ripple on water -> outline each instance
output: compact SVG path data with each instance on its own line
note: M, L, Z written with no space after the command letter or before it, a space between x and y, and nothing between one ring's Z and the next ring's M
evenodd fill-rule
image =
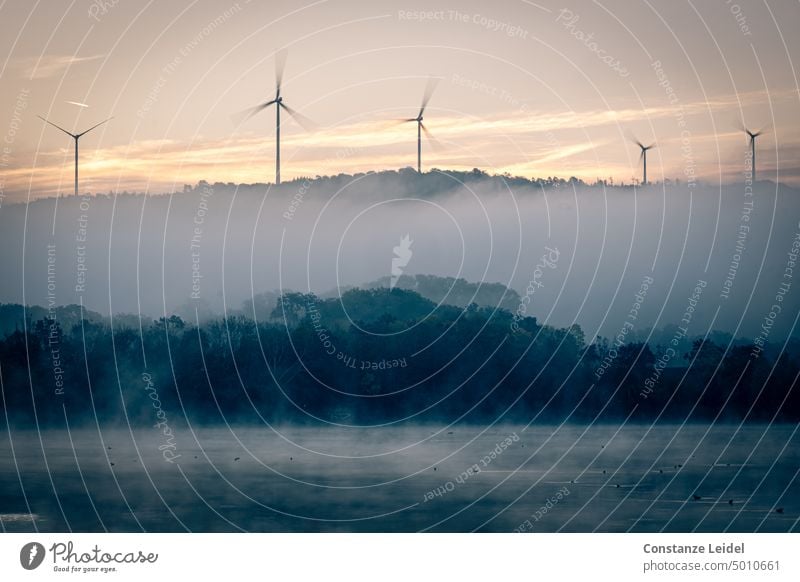
M0 515L0 522L32 522L40 518L37 514L25 513L4 513Z

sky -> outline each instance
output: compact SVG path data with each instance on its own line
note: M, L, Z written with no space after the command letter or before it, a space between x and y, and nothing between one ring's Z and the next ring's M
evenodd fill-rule
M54 3L13 0L0 2L0 199L8 203L73 192L73 140L37 117L42 116L72 132L80 132L110 117L114 118L80 139L80 192L134 191L160 194L200 182L264 183L275 179L275 107L237 124L237 113L274 98L276 54L287 52L282 94L286 104L314 122L309 131L282 114L282 179L394 169L416 165L416 126L397 120L416 116L429 78L439 79L423 118L434 140L423 139L423 169L482 169L490 173L625 182L642 179L637 140L657 146L647 154L650 181L696 178L713 184L743 181L749 146L742 125L765 132L757 139L757 177L800 186L800 94L795 63L800 60L800 41L792 25L800 21L799 1L543 1L511 0L492 3L464 0L263 2L86 0Z

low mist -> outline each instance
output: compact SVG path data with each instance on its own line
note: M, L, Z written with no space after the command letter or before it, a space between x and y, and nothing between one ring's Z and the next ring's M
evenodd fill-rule
M769 327L769 342L792 334L799 303L787 266L798 231L798 190L763 181L750 196L743 184L718 187L678 184L619 187L558 181L536 182L471 173L432 172L420 176L411 170L404 171L298 180L278 186L201 183L170 195L103 195L38 200L27 205L5 205L0 213L0 243L4 249L0 301L39 306L77 304L104 314L142 313L149 317L178 313L190 320L242 309L245 301L262 292L290 289L324 295L379 281L388 285L393 276L426 274L507 285L526 299L525 313L553 326L581 325L587 337L616 335L628 319L640 330L684 322L693 336L713 329L756 338L775 303L782 306ZM635 305L636 318L627 318Z

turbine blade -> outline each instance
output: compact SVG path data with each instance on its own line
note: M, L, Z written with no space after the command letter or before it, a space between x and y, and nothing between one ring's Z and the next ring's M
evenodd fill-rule
M47 123L55 127L65 133L71 137L76 138L77 136L55 124L55 123L51 122L43 117L39 115L38 117Z
M747 128L743 123L739 122L735 124L740 130L747 134L750 139L752 139L756 136L754 132Z
M284 48L276 52L275 57L275 70L276 90L279 94L281 86L283 75L288 54L288 50Z
M642 162L643 158L644 158L645 152L646 151L643 147L643 149L641 149L639 158L639 162Z
M244 110L231 116L234 123L237 126L246 121L275 102L275 100L270 100L270 101L263 103L260 105L250 108Z
M428 79L419 112L418 117L421 117L440 79L432 77Z
M93 126L81 133L76 135L76 137L80 137L88 133L94 129L106 123L112 119L114 118L112 117L111 117Z
M424 124L420 122L420 126L427 139L430 143L433 148L438 151L442 149L442 144L432 135Z
M308 118L304 116L281 101L279 105L290 114L301 127L307 131L313 131L317 128L317 124Z
M644 147L642 143L630 129L626 129L624 132L625 137L629 140L635 144L640 148Z

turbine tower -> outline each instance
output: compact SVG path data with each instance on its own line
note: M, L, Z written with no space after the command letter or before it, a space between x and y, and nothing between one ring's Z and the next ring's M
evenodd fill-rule
M743 128L745 132L750 138L750 143L752 158L752 181L754 185L756 181L756 165L755 144L756 138L762 134L763 130L752 132L746 128Z
M283 109L292 116L299 125L308 131L312 130L313 124L312 122L284 103L281 93L281 87L284 68L287 54L284 49L276 54L275 69L275 73L276 91L274 99L268 101L254 107L246 110L240 114L241 119L238 120L237 125L245 121L271 105L276 105L276 160L275 181L276 185L280 185L281 181L280 172L280 136L281 122L280 117L281 109Z
M428 80L418 115L414 118L408 118L401 120L404 122L416 122L418 131L418 142L417 146L418 162L417 172L421 174L421 135L424 130L426 137L433 142L433 138L423 123L423 114L426 107L439 80L438 78L432 78Z
M654 143L648 146L644 146L640 141L634 140L641 150L640 158L643 162L643 178L642 185L647 185L647 151L655 147Z
M78 196L78 170L79 150L78 145L80 137L88 133L94 129L113 119L113 117L105 120L78 134L74 134L53 123L41 116L38 116L40 119L62 131L74 139L75 143L75 165L74 192L75 196Z

